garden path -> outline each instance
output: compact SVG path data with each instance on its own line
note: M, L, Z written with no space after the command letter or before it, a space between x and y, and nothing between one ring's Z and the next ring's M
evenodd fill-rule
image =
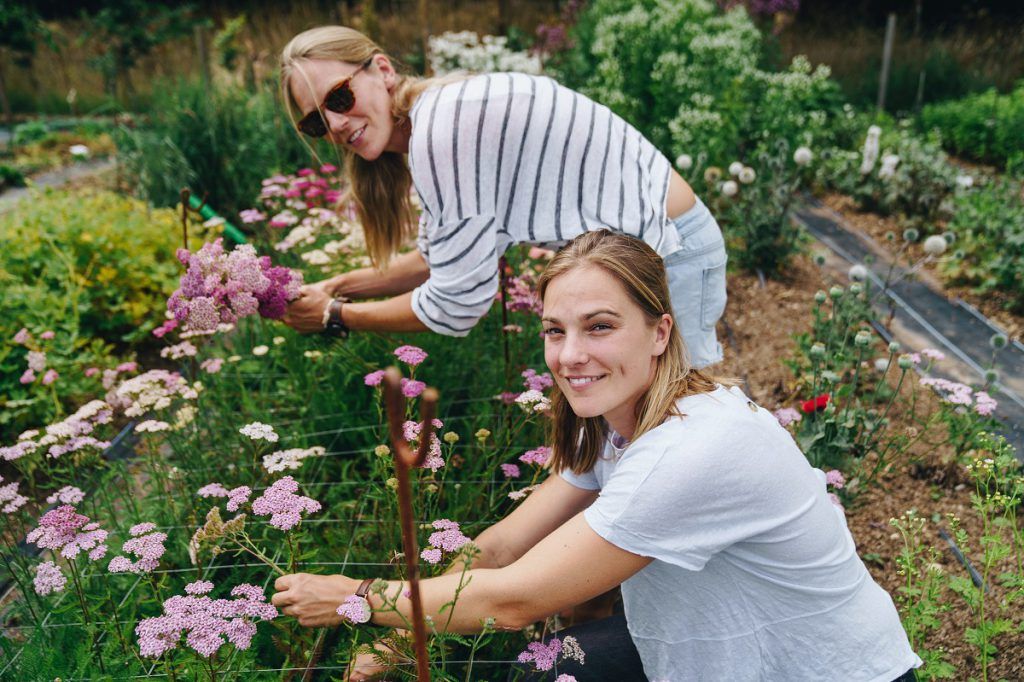
M1005 332L970 305L957 298L951 300L941 293L939 285L920 273L906 278L907 268L892 263L888 252L870 237L847 223L841 215L808 196L806 204L795 212L796 220L816 239L830 250L825 266L845 278L850 265L859 263L867 267L873 287L882 292L886 278L893 282L885 292L886 300L875 300L880 319L892 318L875 326L879 331L915 351L928 347L941 349L947 357L934 365L931 374L967 384L983 384L986 369L991 367L999 371L998 382L989 390L1000 403L995 414L1005 425L1003 435L1016 447L1019 458L1024 462L1024 347L1019 340L1011 340L1007 346L994 355L988 340L995 334ZM876 260L870 266L863 261L869 254Z
M33 187L37 188L48 187L59 187L73 181L103 173L115 167L115 159L96 159L80 162L51 171L39 174L32 179L30 187L18 188L12 188L0 194L0 215L13 209L18 202L29 195Z

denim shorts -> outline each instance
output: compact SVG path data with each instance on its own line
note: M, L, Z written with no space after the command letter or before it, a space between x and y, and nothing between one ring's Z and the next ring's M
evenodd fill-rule
M716 337L715 325L724 312L727 298L726 287L726 271L727 257L724 240L719 225L699 196L694 207L673 220L679 236L680 248L664 258L675 319L685 343L692 367L703 368L722 360L722 348Z

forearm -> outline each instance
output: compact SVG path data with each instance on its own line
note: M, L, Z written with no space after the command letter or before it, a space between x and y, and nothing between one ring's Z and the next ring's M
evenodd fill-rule
M493 618L495 629L517 630L547 614L530 614L531 607L512 590L505 588L501 569L482 569L448 573L419 582L420 595L425 616L430 618L436 630L467 634L481 632L485 620ZM372 621L375 625L408 628L413 619L411 599L403 594L408 588L407 583L399 581L388 581L385 593L389 600L394 600L394 609L387 609L383 596L371 593L369 599L374 611ZM455 599L455 605L441 610Z
M416 316L412 309L412 291L385 300L343 304L342 318L346 326L352 331L373 331L412 332L429 331L428 327Z
M329 289L332 296L343 296L353 299L373 298L387 296L394 296L411 291L425 281L429 275L429 268L419 252L414 250L394 258L387 270L383 272L371 267L363 268L340 274L330 279Z

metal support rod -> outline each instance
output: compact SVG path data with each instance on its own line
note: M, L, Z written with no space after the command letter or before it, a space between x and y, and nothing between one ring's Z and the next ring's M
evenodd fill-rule
M421 396L421 427L418 451L414 452L403 434L403 425L405 418L405 399L401 392L401 372L393 366L386 370L384 380L384 392L397 481L403 548L413 613L412 618L418 682L430 682L429 663L427 654L425 620L419 589L418 568L418 555L409 470L423 465L429 450L438 395L436 389L427 388Z

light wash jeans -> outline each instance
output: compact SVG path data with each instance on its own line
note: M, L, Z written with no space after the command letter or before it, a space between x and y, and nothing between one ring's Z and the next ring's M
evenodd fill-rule
M715 325L724 312L727 300L726 285L726 270L727 256L723 237L719 225L699 196L694 206L673 221L678 232L681 247L664 259L675 318L685 343L692 367L703 368L722 360L722 348L716 337Z

